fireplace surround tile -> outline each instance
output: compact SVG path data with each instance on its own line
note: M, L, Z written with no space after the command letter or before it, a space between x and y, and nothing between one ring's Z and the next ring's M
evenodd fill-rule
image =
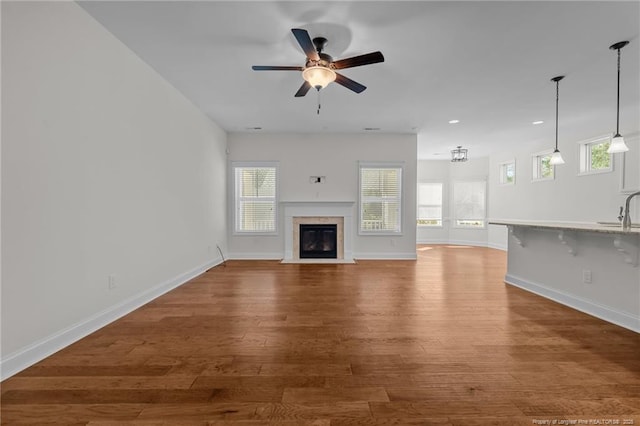
M352 245L353 221L355 202L332 202L315 201L311 202L283 202L284 220L284 239L285 249L283 262L288 263L294 262L307 263L316 261L324 263L353 263ZM337 224L337 259L299 259L299 227L300 223L309 224Z

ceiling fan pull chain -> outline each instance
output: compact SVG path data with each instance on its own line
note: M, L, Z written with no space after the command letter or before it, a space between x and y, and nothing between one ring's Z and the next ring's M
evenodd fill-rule
M321 105L320 93L320 89L317 89L318 97L318 102L317 115L321 114L320 113Z

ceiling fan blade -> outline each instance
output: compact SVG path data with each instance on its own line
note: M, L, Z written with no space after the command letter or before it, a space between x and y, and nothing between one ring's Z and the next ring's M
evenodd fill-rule
M349 58L343 59L333 62L335 69L342 69L354 67L371 64L375 63L384 62L384 56L380 51L370 53Z
M311 86L307 81L304 81L304 82L298 90L295 95L295 97L302 97L306 95L309 90L310 90Z
M276 70L284 70L297 71L301 71L305 68L298 66L263 66L255 65L251 67L253 68L252 69L257 71Z
M295 28L291 30L302 49L308 58L315 61L321 60L310 37L307 31L302 29Z
M336 77L335 82L357 93L363 92L367 87L350 79L336 72Z

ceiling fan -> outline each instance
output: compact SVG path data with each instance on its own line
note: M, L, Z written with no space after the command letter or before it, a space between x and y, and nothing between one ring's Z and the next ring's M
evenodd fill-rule
M327 43L327 39L323 37L317 37L312 40L305 29L295 28L291 30L307 58L305 66L252 66L252 70L259 71L282 70L287 71L301 71L304 82L294 96L299 97L305 96L312 86L319 91L333 81L359 94L365 90L365 86L334 71L348 68L371 64L384 61L384 56L379 51L335 61L331 56L322 52Z

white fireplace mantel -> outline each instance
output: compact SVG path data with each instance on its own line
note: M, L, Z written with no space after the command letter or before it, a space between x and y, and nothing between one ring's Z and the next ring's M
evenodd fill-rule
M293 239L294 233L293 226L294 218L307 217L342 217L344 222L343 234L343 249L344 261L353 261L353 222L355 202L349 201L286 201L280 203L284 214L284 261L289 261L294 260L293 245Z

